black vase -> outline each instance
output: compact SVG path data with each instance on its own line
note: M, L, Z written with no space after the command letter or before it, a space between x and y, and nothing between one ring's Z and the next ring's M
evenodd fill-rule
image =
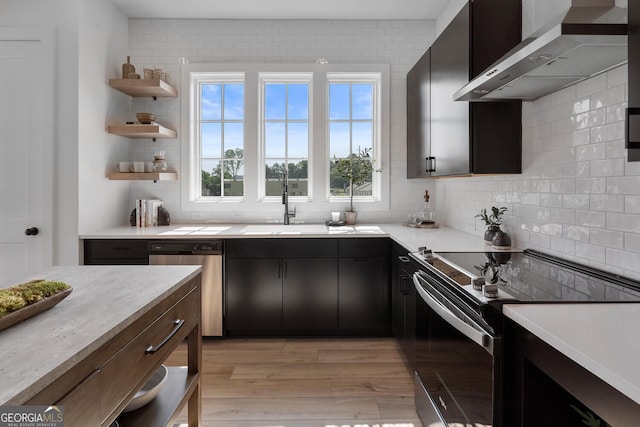
M492 240L492 245L494 248L501 249L509 249L511 245L511 240L508 234L499 229L498 230L495 234Z
M500 230L499 226L494 225L490 225L487 229L484 234L484 240L486 244L492 244L493 237L494 237L496 233Z

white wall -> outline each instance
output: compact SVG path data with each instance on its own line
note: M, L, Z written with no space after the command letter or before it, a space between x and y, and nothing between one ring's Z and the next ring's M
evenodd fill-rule
M56 87L55 100L56 110L55 115L56 132L51 137L51 142L54 146L54 176L50 178L54 181L54 203L53 222L54 226L53 264L78 264L78 235L77 231L78 219L78 201L77 197L78 177L77 161L78 121L78 8L79 0L23 0L19 1L9 0L0 0L0 26L31 26L49 28L54 28L56 36L55 43L56 70L43 70L55 73Z
M78 125L79 129L78 158L78 173L81 178L78 184L78 232L81 234L121 225L130 211L128 207L129 183L125 181L108 181L105 174L113 170L115 163L128 158L130 139L108 134L105 129L108 124L122 124L128 119L131 102L131 97L108 86L108 78L119 78L121 74L121 64L125 62L129 51L128 18L108 1L98 0L83 0L80 4L78 98Z
M523 103L523 173L519 175L438 180L437 185L437 215L440 220L455 228L479 235L483 234L486 226L472 217L484 207L507 206L506 229L512 236L516 245L522 248L531 247L631 277L640 278L640 162L627 162L624 144L624 109L627 104L627 67L623 66L530 103Z
M109 137L105 131L105 121L110 115L114 117L124 109L128 111L130 101L129 97L119 95L106 85L107 76L115 74L128 50L128 19L109 3L98 0L0 0L0 25L13 26L17 25L53 28L55 32L55 47L56 69L42 71L55 73L56 86L55 97L55 134L51 136L54 155L54 173L51 178L54 184L54 209L52 213L54 227L53 265L78 265L80 255L78 235L79 230L86 231L105 228L121 223L119 216L126 217L128 184L107 182L105 175L107 164L115 163L118 151L128 152L128 141L119 141Z
M391 67L391 211L360 212L362 221L401 221L408 213L422 208L422 195L426 189L433 193L436 184L430 180L406 180L406 73L430 45L435 37L435 21L340 21L318 20L301 21L259 20L165 20L131 19L130 24L130 38L132 61L137 69L158 67L170 72L174 83L180 81L179 58L185 58L192 63L232 62L247 63L315 63L321 56L331 63L388 63ZM265 221L264 212L236 212L231 216L226 212L194 212L184 213L180 211L180 182L131 182L130 206L136 198L162 198L174 222L229 221ZM143 111L156 113L160 122L174 129L181 129L180 104L184 99L134 100L132 113ZM181 140L178 134L178 140L132 141L131 160L150 160L155 149L167 150L167 160L170 165L179 169ZM318 222L327 218L328 212L324 216L304 214L305 222Z

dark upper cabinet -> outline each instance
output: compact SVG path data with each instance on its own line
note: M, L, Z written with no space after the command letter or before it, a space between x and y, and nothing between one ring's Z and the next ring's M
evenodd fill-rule
M430 176L427 166L427 161L430 151L430 71L431 53L428 49L408 73L406 82L407 88L407 178L422 178Z
M407 95L408 177L438 176L476 174L521 173L521 101L471 103L453 100L453 94L518 43L521 37L521 5L519 1L507 0L475 0L465 5L462 9L432 45L428 54L430 65L428 73L418 71L425 65L418 63L407 75ZM416 87L420 87L418 76L429 79L429 90L416 91ZM421 123L425 116L425 110L429 124ZM428 146L428 154L419 151ZM432 162L427 162L426 157L432 158ZM430 134L424 136L425 128ZM422 173L415 174L419 167Z

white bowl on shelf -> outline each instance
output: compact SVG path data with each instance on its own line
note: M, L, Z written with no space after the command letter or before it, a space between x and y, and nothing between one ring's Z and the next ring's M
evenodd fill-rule
M122 412L128 412L136 410L152 401L155 398L162 388L168 376L168 370L165 365L161 365L159 369L155 371L144 386L137 392L129 403Z

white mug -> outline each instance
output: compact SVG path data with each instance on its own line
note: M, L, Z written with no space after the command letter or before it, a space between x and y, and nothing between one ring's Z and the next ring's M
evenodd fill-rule
M334 223L336 223L340 221L340 212L331 212L331 216L333 224Z
M130 162L126 161L127 162L120 162L116 164L116 170L120 172L129 172L130 170Z
M145 171L145 164L144 162L136 161L135 162L131 162L130 167L130 171L133 172L140 173Z
M153 172L154 170L154 163L152 162L145 162L144 165L144 172Z

